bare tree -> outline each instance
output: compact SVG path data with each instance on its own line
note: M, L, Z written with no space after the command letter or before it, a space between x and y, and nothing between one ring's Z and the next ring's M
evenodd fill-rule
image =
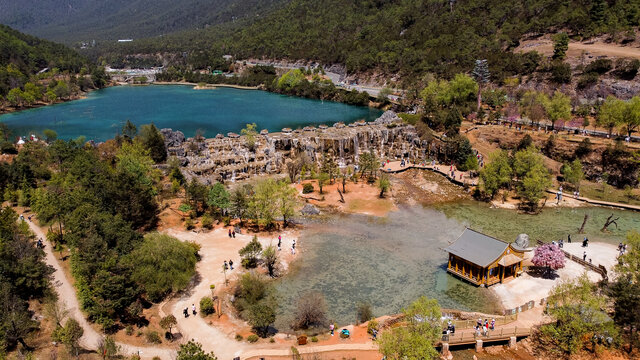
M327 310L326 302L323 294L316 292L307 292L298 299L294 320L293 329L307 329L311 327L321 327L327 325L327 318L326 314Z
M613 224L616 226L616 230L618 228L617 221L618 219L619 221L619 217L612 219L614 215L615 214L611 214L607 219L604 225L601 230L601 232L605 232L610 225Z

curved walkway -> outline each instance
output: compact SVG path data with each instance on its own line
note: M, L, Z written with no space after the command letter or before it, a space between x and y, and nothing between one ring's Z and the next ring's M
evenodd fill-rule
M562 195L564 197L571 198L583 202L590 204L596 205L603 206L618 208L626 210L640 211L640 206L636 205L626 204L621 203L604 201L600 200L596 200L584 197L576 196L569 193L563 192ZM557 194L557 190L550 189L546 192L553 194Z
M53 276L53 286L58 294L59 300L66 307L69 312L68 317L73 318L82 326L84 333L80 340L80 344L83 348L91 350L97 350L98 345L104 336L100 333L89 324L81 310L76 294L75 289L71 282L67 277L58 260L54 255L52 245L46 239L44 232L35 224L31 221L26 221L32 230L38 238L42 238L46 244L44 251L46 255L45 261L55 269ZM146 358L151 358L157 356L163 359L169 359L174 358L175 351L168 349L153 347L140 347L122 343L118 343L121 348L121 353L129 355L138 354Z
M417 164L406 162L404 166L401 165L402 161L390 161L380 168L381 171L387 173L397 173L412 169L430 170L446 177L451 182L457 185L477 186L478 182L477 178L472 178L469 171L464 172L458 170L453 166L449 166L441 164L437 164L433 167L431 164L423 163Z

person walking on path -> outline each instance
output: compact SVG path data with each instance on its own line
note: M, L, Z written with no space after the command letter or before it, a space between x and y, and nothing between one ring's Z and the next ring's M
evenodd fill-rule
M279 234L278 241L278 245L277 243L278 251L282 250L281 249L281 246L282 242L281 237Z
M586 251L584 251L583 256L583 261L586 261L587 254Z
M335 328L334 324L330 324L330 326L329 327L331 336L334 336L334 332Z
M229 238L232 238L232 230L230 229L229 228L228 233Z
M197 315L196 308L195 304L192 304L192 312L195 317L196 313Z
M235 234L236 236L235 228L232 232L232 237L235 238L236 237Z
M233 270L233 262L231 258L229 261L230 270Z
M573 242L571 240L571 236L572 235L568 234L568 243L569 243Z
M226 260L225 259L223 266L223 267L225 271L228 270L228 264Z

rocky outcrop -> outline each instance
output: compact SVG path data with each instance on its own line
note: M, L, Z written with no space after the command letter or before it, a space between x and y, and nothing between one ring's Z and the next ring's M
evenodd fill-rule
M360 153L367 151L375 153L380 159L415 158L424 158L427 144L420 139L414 127L403 123L393 111L387 111L378 119L371 123L360 122L348 125L336 124L331 127L323 126L300 129L285 132L263 133L257 137L255 147L249 150L244 136L223 137L219 136L199 142L192 138L184 140L183 133L162 130L170 154L178 157L185 165L184 169L187 176L196 177L207 183L218 181L239 180L255 175L283 173L286 169L286 161L302 154L311 161L320 162L324 153L334 157L339 166L357 165Z
M309 216L314 215L318 215L320 214L320 210L318 208L311 204L306 204L300 211L302 215Z

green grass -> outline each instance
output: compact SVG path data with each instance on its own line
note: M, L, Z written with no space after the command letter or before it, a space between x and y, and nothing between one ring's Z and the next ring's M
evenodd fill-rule
M598 183L583 181L580 187L580 195L589 199L635 205L640 205L640 189L634 188L631 193L631 197L629 196L629 192L623 189L619 189L609 185L606 186L603 192L603 184Z

